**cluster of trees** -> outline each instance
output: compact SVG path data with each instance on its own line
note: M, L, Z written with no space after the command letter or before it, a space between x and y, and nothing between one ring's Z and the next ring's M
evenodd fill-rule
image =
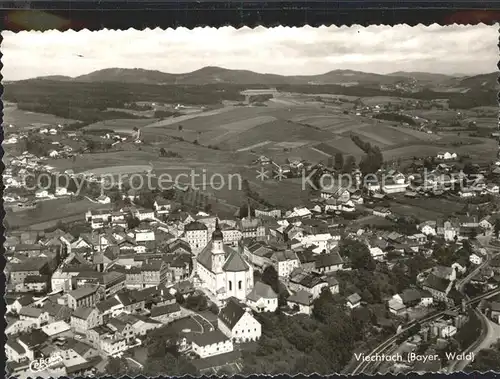
M367 309L355 310L350 313L346 312L342 301L326 290L314 301L313 317L302 315L290 317L279 312L255 315L262 326L262 334L256 352L243 352L244 366L243 375L258 374L313 374L328 375L334 372L340 372L352 358L355 347L365 342L372 329L373 315Z
M44 156L48 156L48 155L50 151L50 145L44 142L43 138L37 135L31 135L27 137L25 141L25 145L26 151L39 157Z
M160 157L175 158L180 158L183 157L179 154L175 152L164 149L166 148L161 148L159 153Z
M377 172L381 168L383 164L383 156L381 151L379 147L372 145L368 142L364 142L357 135L352 135L351 139L361 150L365 152L365 156L361 160L359 164L360 170L364 175Z
M179 112L175 112L177 111L171 112L173 111L160 110L158 110L154 112L154 118L162 118L177 117L181 115L183 115Z
M185 357L179 353L177 343L179 340L180 335L167 325L167 326L153 330L146 335L143 345L147 350L147 360L140 375L151 376L161 376L167 374L173 377L188 375L196 376L198 372L191 362Z
M272 94L261 94L257 95L253 95L249 97L249 102L252 103L264 103L274 97Z
M495 371L495 372L499 370L500 354L500 343L498 342L491 347L492 348L482 350L477 353L474 358L471 364L466 367L466 371L471 372L482 372Z
M481 334L482 325L481 321L474 311L473 309L468 309L468 319L466 323L459 329L454 337L459 344L462 351L470 347L478 338Z
M407 123L410 125L415 125L416 123L412 117L410 116L405 115L397 113L393 113L383 112L384 113L379 113L373 116L373 118L391 121L399 122L403 123Z
M111 82L69 82L33 79L6 84L5 100L18 103L20 109L31 111L51 114L70 119L91 122L95 122L103 120L125 118L139 118L127 112L108 111L109 108L123 108L132 103L143 101L170 103L201 104L217 104L225 100L243 101L244 97L240 92L245 89L243 86L223 84L188 86L190 85L163 85Z

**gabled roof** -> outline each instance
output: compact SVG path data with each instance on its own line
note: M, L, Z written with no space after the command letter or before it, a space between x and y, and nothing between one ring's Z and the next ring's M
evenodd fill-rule
M316 262L315 264L316 268L328 267L336 265L339 265L343 263L343 260L338 252L334 252L326 254L319 254L317 257Z
M239 301L233 298L229 298L226 305L220 312L218 317L231 331L241 318L242 318L246 311L239 302Z
M72 316L83 320L87 320L90 315L94 309L95 308L84 307L80 307L76 309L73 312Z
M201 347L203 346L207 346L220 343L229 340L229 338L223 334L220 330L216 329L215 330L203 333L204 334L194 334L192 338L193 339L193 343Z
M68 293L70 295L77 300L83 298L87 296L89 296L97 291L97 286L92 285L94 286L82 287L81 287L72 291Z
M299 304L304 305L311 305L313 301L313 295L306 291L301 290L287 298L287 302L290 302Z
M44 310L40 308L30 307L32 306L28 306L26 307L22 307L19 312L19 315L28 317L37 318L43 313L44 313Z
M262 298L267 299L276 299L279 297L278 296L271 287L267 284L260 282L256 282L251 292L247 295L247 299L251 300L255 302Z
M361 296L357 293L355 293L347 297L348 302L352 304L355 304L361 301Z
M179 304L177 303L172 303L174 304L170 304L154 307L151 310L151 317L157 317L163 315L165 315L180 311L181 309Z
M428 287L435 290L442 292L446 292L448 288L450 282L447 279L441 278L433 274L430 274L427 278L424 283L424 286Z
M200 222L196 221L193 221L186 225L185 225L184 229L185 233L187 231L193 231L208 230L208 227L204 224Z
M298 256L297 255L294 251L290 250L277 250L279 251L274 252L272 258L273 256L273 259L279 262L282 262L290 260L298 260Z
M422 295L420 291L416 289L405 289L400 295L402 299L404 304L412 303L413 302L418 301L421 299Z

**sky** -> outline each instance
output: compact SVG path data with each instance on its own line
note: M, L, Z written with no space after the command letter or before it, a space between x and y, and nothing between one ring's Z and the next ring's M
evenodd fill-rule
M135 30L67 31L27 32L2 32L3 40L1 44L4 80L18 80L49 75L79 76L97 70L114 67L151 69L172 73L190 72L206 66L217 66L232 69L244 69L264 73L288 75L307 75L320 74L337 69L347 69L384 74L399 71L473 75L497 71L499 26L478 25L474 26L440 26L435 24L430 26L400 26L341 27L263 28L265 27L235 29L231 27L215 28Z

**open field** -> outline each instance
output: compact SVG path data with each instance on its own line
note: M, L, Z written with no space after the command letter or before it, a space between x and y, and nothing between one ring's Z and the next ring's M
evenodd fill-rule
M126 166L117 166L105 167L97 168L81 172L83 174L93 174L97 175L112 174L112 175L117 174L127 174L140 173L144 173L150 170L153 167L149 165L128 165Z
M109 208L109 205L93 203L87 200L79 200L68 198L65 198L43 201L39 203L36 209L13 213L6 213L6 219L10 227L27 227L38 224L38 228L48 228L53 223L59 220L72 221L83 220L85 212L91 209L102 209Z
M395 202L401 205L405 205L418 207L424 209L431 211L445 214L449 214L459 212L463 209L464 204L459 202L443 198L432 198L424 197L413 199L402 196L398 196L395 200Z
M18 109L16 105L6 103L4 106L3 125L6 126L10 124L14 126L12 129L17 130L29 129L37 127L62 125L74 123L78 121L47 114L37 113Z
M389 148L383 150L384 159L396 159L404 157L420 157L435 156L438 152L447 151L451 151L455 152L459 155L469 155L476 160L483 161L491 161L496 155L498 148L498 142L492 139L480 138L474 138L475 143L467 144L469 145L453 146L450 141L446 141L448 137L438 141L440 144L420 144L408 145L403 147Z
M435 220L440 217L442 217L445 212L440 212L440 211L423 208L415 205L410 205L392 202L390 208L393 213L397 215L410 215L414 217L420 221Z
M435 135L417 131L407 128L398 128L380 123L381 124L375 124L358 129L355 130L352 134L358 135L362 140L379 146L380 147L411 143L421 141L423 142L436 140L440 138Z
M89 130L98 129L109 129L113 130L118 133L131 133L134 127L141 128L155 122L159 119L143 118L145 119L116 119L101 121L87 126L84 128Z

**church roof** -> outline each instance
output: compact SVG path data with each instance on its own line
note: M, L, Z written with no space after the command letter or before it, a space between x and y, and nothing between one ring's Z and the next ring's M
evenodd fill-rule
M246 263L239 253L235 250L233 250L229 257L226 261L223 267L223 271L236 272L247 271L249 268L248 264Z
M236 272L245 271L249 269L249 267L238 252L226 245L222 244L226 261L222 270ZM201 252L197 257L197 262L206 268L210 271L212 270L212 255L213 241L211 240Z

